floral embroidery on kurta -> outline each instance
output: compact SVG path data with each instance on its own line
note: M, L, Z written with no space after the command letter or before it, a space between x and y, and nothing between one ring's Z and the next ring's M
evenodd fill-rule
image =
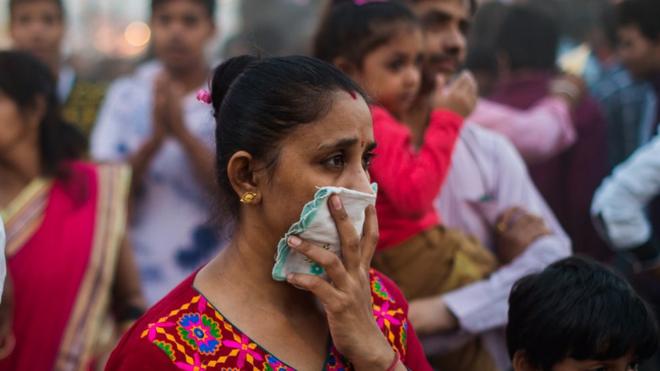
M148 325L141 334L141 338L149 342L165 353L179 370L198 371L214 369L225 370L282 371L294 370L254 342L230 323L201 295L195 295L190 300L157 321ZM372 305L375 320L392 346L401 356L405 356L408 326L404 311L387 291L382 281L375 273L371 272ZM352 370L350 363L331 345L325 366L328 371L347 371Z

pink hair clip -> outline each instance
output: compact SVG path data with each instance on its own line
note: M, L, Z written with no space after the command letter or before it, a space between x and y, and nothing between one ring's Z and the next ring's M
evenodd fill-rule
M211 104L212 102L212 98L211 94L208 90L204 89L200 89L197 93L196 98L199 101L206 104Z

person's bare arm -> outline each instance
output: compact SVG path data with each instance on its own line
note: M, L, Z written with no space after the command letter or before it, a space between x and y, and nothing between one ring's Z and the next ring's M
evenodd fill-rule
M119 327L122 332L126 330L132 323L146 308L146 301L143 295L139 273L134 257L132 246L128 238L125 238L122 243L117 261L112 296L113 294L113 302L117 317L119 320Z

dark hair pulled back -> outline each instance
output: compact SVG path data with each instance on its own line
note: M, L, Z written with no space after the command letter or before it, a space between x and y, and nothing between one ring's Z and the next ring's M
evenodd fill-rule
M366 101L366 95L358 85L331 64L310 57L298 56L263 58L251 56L239 56L228 60L215 69L211 87L212 101L216 123L216 157L217 179L220 189L221 203L229 217L237 217L240 204L227 175L227 167L230 159L237 151L247 151L254 159L264 162L271 170L278 162L278 146L286 136L300 125L312 123L322 118L331 110L336 92L341 91L360 94Z

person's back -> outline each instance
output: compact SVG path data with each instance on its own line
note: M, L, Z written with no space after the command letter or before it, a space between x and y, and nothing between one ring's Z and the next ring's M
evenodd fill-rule
M637 370L640 363L652 356L658 349L658 331L656 321L650 309L625 280L598 263L577 257L572 257L552 264L542 272L530 275L519 280L511 291L508 316L507 341L514 371L548 370L555 371L600 370L626 371Z
M573 120L577 135L577 142L564 152L542 162L529 165L530 175L576 246L595 258L608 259L608 251L591 225L589 215L590 202L594 192L607 173L607 159L602 152L606 145L605 122L596 103L587 97L574 109ZM558 33L550 18L538 12L521 6L512 8L501 28L498 38L498 49L508 60L509 76L504 77L489 99L504 104L521 109L529 108L542 99L547 96L552 80L556 75L555 66L556 46L558 42Z

